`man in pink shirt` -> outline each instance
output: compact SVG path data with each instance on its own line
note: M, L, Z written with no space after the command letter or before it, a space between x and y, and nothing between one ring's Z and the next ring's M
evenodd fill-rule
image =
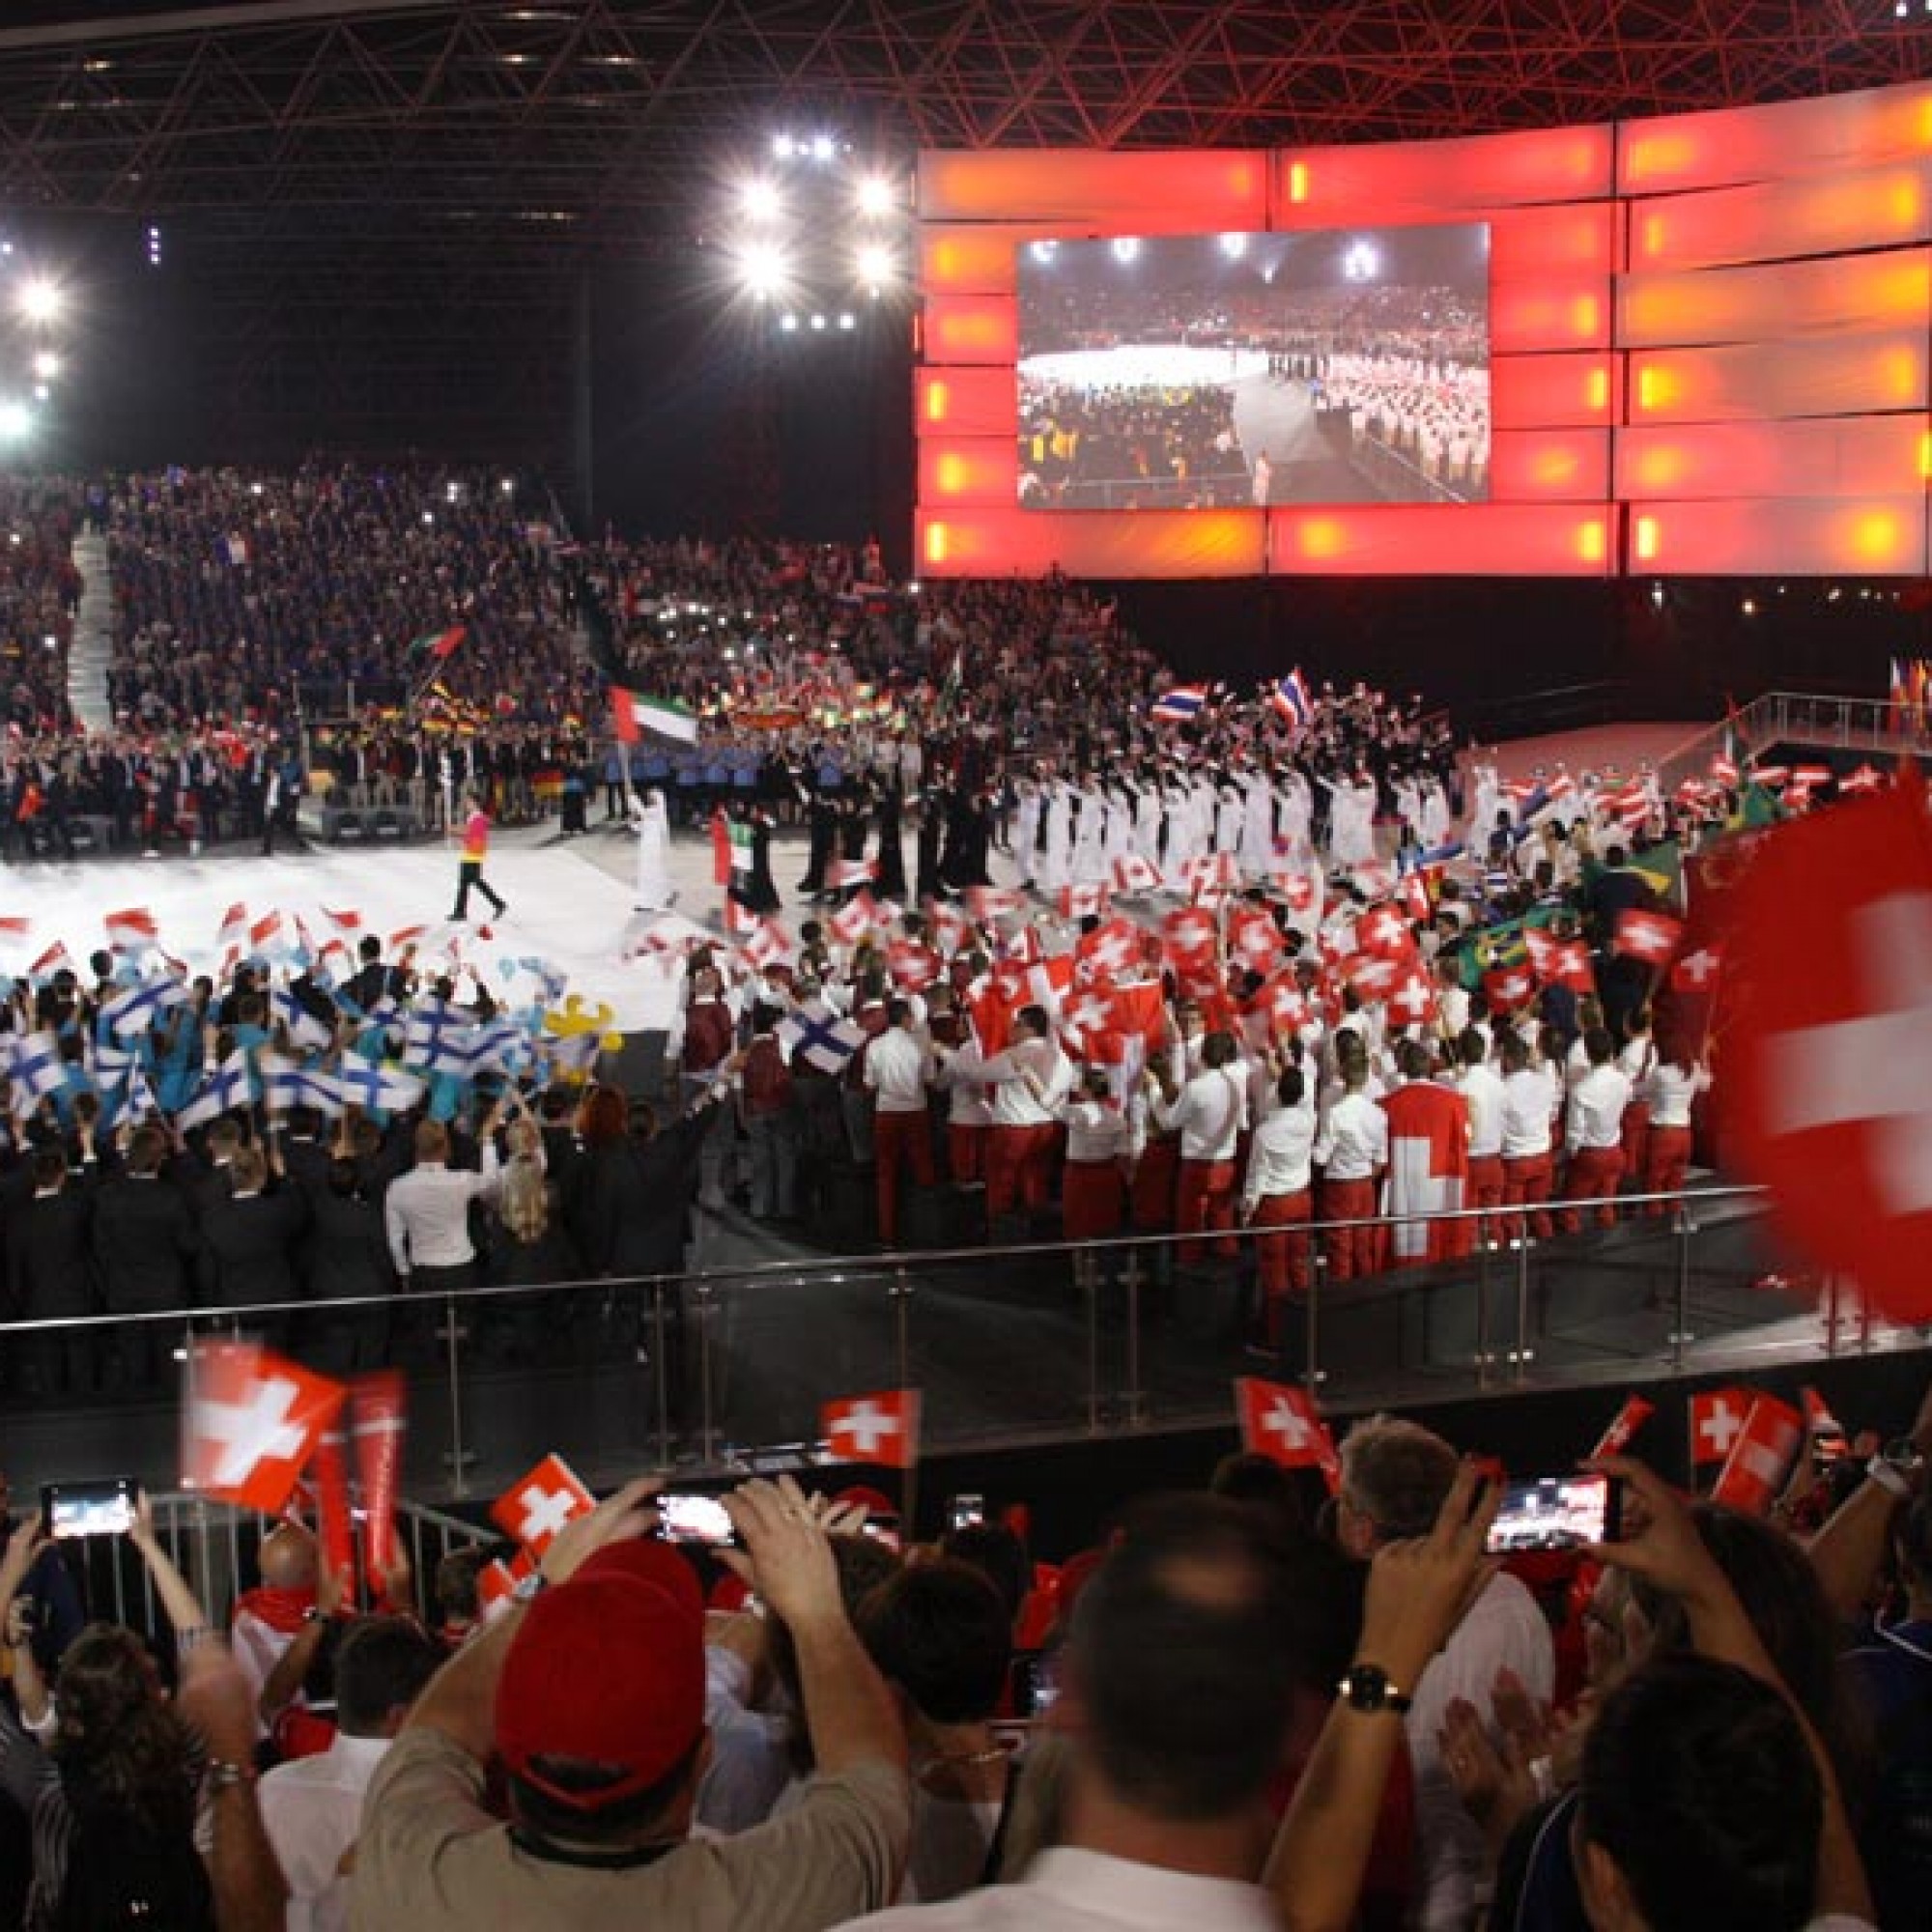
M467 920L469 892L473 887L492 902L496 915L500 918L506 910L506 902L483 877L482 867L487 856L491 824L480 796L474 791L465 794L466 815L459 873L459 886L452 920L459 923Z

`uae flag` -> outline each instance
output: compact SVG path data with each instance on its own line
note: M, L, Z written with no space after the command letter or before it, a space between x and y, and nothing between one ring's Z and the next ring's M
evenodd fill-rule
M611 686L611 695L615 733L621 742L636 743L645 730L687 744L696 744L699 727L696 714L674 699L654 697L618 686Z

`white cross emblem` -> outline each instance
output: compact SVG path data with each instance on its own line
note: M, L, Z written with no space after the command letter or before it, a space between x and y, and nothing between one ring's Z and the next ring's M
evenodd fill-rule
M1709 949L1701 949L1679 960L1678 973L1696 989L1700 990L1716 976L1719 963L1719 955Z
M567 1488L547 1492L540 1484L532 1483L519 1493L517 1500L524 1513L520 1527L520 1540L532 1546L551 1541L570 1522L581 1507L581 1498Z
M1425 1019L1431 1003L1431 994L1426 982L1412 979L1404 983L1391 997L1390 1004L1398 1008L1410 1022L1419 1024Z
M1261 1419L1262 1433L1280 1435L1286 1450L1299 1453L1309 1441L1312 1433L1305 1418L1286 1398L1279 1396L1272 1399L1269 1406Z
M307 1433L288 1419L300 1397L299 1385L285 1377L275 1377L252 1386L244 1402L226 1403L204 1398L198 1405L197 1430L201 1437L221 1444L221 1452L209 1478L213 1487L232 1487L244 1481L261 1463L297 1460L307 1443Z
M860 1456L868 1457L886 1440L900 1434L901 1426L897 1418L888 1414L868 1400L855 1404L848 1411L832 1422L829 1433L835 1436L849 1436Z
M1432 1142L1421 1137L1391 1137L1385 1208L1411 1212L1428 1212L1457 1208L1462 1206L1460 1178L1435 1176L1431 1169ZM1428 1257L1432 1224L1424 1221L1398 1221L1392 1228L1392 1250L1398 1260L1422 1260Z
M1734 1440L1743 1425L1743 1417L1719 1395L1711 1402L1698 1425L1698 1435L1709 1441L1715 1459L1727 1458Z
M1876 1134L1879 1194L1888 1213L1901 1216L1932 1209L1932 980L1926 980L1924 962L1932 959L1932 893L1893 895L1862 906L1853 920L1869 1009L1860 1017L1773 1036L1766 1043L1766 1068L1774 1137L1850 1121L1881 1122Z

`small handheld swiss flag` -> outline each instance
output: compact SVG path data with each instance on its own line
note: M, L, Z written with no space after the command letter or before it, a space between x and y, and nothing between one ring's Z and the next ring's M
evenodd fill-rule
M1695 1466L1727 1461L1755 1398L1755 1392L1746 1387L1727 1386L1691 1395L1690 1404L1690 1462Z
M830 1460L903 1468L915 1467L918 1463L922 1399L918 1390L900 1389L837 1399L822 1405L818 1429Z
M1633 907L1618 913L1613 933L1612 952L1659 968L1668 965L1685 931L1683 922L1658 912Z
M595 1497L560 1456L552 1453L505 1492L492 1506L491 1517L508 1535L540 1557L566 1524L595 1507Z
M188 1360L183 1416L183 1487L271 1515L282 1511L322 1435L341 1412L346 1387L250 1343L206 1343L195 1346Z
M1639 1394L1632 1393L1601 1435L1588 1460L1594 1461L1605 1457L1623 1454L1634 1436L1655 1411L1655 1405Z
M1339 1489L1341 1464L1332 1436L1314 1398L1302 1387L1253 1378L1240 1378L1235 1384L1242 1445L1250 1453L1264 1456L1286 1467L1319 1467L1332 1494Z
M1754 1398L1742 1429L1712 1492L1712 1500L1752 1514L1763 1514L1776 1497L1804 1433L1800 1413L1772 1396L1760 1394Z

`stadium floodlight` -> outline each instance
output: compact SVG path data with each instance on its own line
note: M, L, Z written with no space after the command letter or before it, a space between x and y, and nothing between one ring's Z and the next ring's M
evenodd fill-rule
M0 442L13 443L23 440L31 432L34 420L33 412L27 404L17 399L0 399Z
M36 401L43 403L49 400L51 392L48 384L44 383L38 383L34 385L33 394Z
M795 312L787 311L780 316L779 326L781 331L788 333L796 333L800 325L798 316Z
M895 270L895 261L891 250L882 244L868 243L859 250L857 258L858 278L863 284L875 290L892 277Z
M773 137L772 151L776 158L783 160L792 158L799 146L788 133L779 133Z
M755 242L747 246L738 259L738 269L743 289L754 298L762 300L776 294L788 279L789 266L783 252L769 242Z
M1356 241L1348 250L1344 258L1343 270L1345 278L1350 281L1363 282L1375 280L1379 272L1381 264L1379 250L1368 241Z
M60 357L51 351L42 350L36 354L33 359L33 374L43 383L50 381L60 373L61 365Z
M1138 260L1141 250L1141 242L1137 237L1116 237L1111 243L1111 251L1115 259L1123 264L1130 264Z
M506 496L514 495L516 488L515 478L508 476L503 476L499 481L499 491Z
M813 313L810 318L810 327L815 331L824 331L828 326L828 319L824 313Z
M777 184L768 177L756 176L748 179L740 186L738 196L741 213L750 221L762 225L776 221L782 212L782 200Z
M857 322L856 316L850 311L841 311L838 318L838 326L840 330L849 332L856 329Z
M830 133L821 133L812 137L810 151L812 159L821 163L827 163L835 158L837 152L837 143Z
M1056 259L1059 245L1057 239L1051 238L1039 238L1031 242L1028 251L1031 258L1036 262L1043 265L1052 263Z
M894 183L885 176L870 175L862 179L858 186L856 199L860 214L868 219L882 218L892 213L897 197Z
M19 311L30 324L46 325L58 317L64 304L63 293L55 284L43 278L38 278L25 284L18 295Z
M1246 255L1249 238L1243 233L1225 233L1219 237L1219 251L1229 260L1238 260Z

